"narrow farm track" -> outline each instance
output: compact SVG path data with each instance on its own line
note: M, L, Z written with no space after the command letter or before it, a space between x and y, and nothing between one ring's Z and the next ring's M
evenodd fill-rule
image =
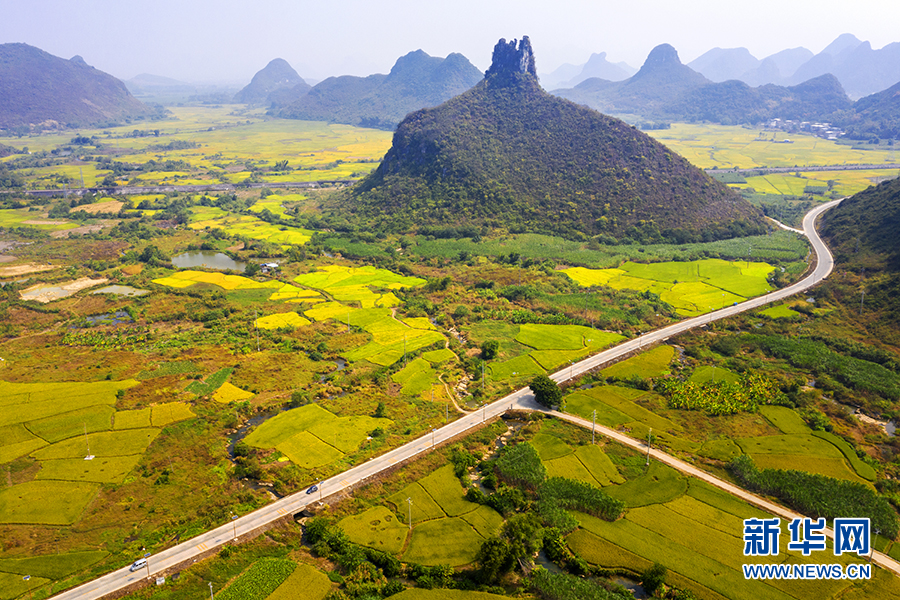
M322 498L345 492L390 469L467 432L513 408L540 411L529 388L523 388L391 451L319 483L319 490L313 494L298 492L185 542L148 557L149 567L133 573L126 567L55 596L59 600L95 600L147 580L151 576L176 572L237 537L245 540L259 534L271 523L291 517ZM804 217L804 232L809 237L816 258L815 267L804 279L788 287L706 315L689 319L646 334L564 368L551 376L558 383L581 375L611 361L694 328L756 308L801 292L817 284L832 272L833 257L816 232L815 221L822 213L838 204L838 200L817 207ZM704 472L690 464L657 450L651 450L651 456L689 475L700 478L728 492L777 515L792 518L799 515ZM647 449L644 443L607 428L597 427L600 432L617 441L643 451ZM876 551L872 561L900 576L900 563ZM554 416L589 428L591 423L566 414L552 412Z

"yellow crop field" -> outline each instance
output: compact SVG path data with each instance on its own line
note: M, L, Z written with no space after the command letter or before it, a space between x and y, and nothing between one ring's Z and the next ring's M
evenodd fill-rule
M425 285L425 280L415 277L402 276L387 270L368 266L360 267L348 267L337 265L320 267L316 272L296 276L294 281L301 285L327 291L336 300L347 303L356 303L362 308L388 307L399 306L400 300L391 292L376 292L370 288L394 290Z
M255 394L237 387L227 382L225 382L219 387L213 395L212 398L217 402L225 404L232 402L251 399Z
M309 320L301 316L295 312L289 312L270 315L257 319L256 323L259 328L266 329L295 328L311 324Z

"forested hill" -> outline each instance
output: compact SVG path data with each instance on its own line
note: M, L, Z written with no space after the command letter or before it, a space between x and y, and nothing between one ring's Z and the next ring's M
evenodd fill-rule
M312 120L319 120L392 130L409 112L426 107L435 106L470 88L480 80L482 74L462 55L454 52L445 58L433 57L418 49L398 59L388 75L377 74L364 77L345 76L328 78L315 86L306 94L275 112L279 117Z
M234 96L234 102L253 104L271 103L271 94L281 91L292 96L292 101L308 92L311 88L284 59L276 58L271 61L261 70L255 74L250 83Z
M844 274L834 282L836 293L842 292L847 303L865 310L865 316L860 315L860 319L869 324L869 330L874 336L900 346L900 246L897 242L897 231L900 226L900 178L870 188L842 201L839 206L825 213L820 231L834 254L838 270Z
M0 44L0 128L13 128L52 122L60 125L84 126L126 121L150 117L156 112L133 97L120 80L88 65L79 56L67 61L36 48L22 43Z
M575 239L601 234L638 239L698 240L757 233L764 228L759 212L737 195L653 139L621 121L545 93L538 83L530 44L526 36L520 43L500 41L494 49L493 64L479 85L436 108L420 110L406 117L395 132L392 147L377 170L336 202L334 209L375 229L410 230L425 226L473 225L517 231L547 232Z

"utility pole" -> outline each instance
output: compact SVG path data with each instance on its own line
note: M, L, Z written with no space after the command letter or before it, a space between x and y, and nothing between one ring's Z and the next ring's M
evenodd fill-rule
M436 447L435 446L435 434L436 430L434 427L432 430L432 448Z
M411 499L408 496L407 500L409 507L409 527L410 531L412 530L412 526L411 509L413 503Z
M87 455L86 455L84 460L93 460L95 456L90 453L88 435L86 429L86 422L83 422L85 439L86 443L87 451Z
M236 521L239 517L232 512L231 514L231 518L233 525L233 539L237 541L236 528Z
M210 596L211 600L214 600L213 591L213 586L212 582L209 582Z

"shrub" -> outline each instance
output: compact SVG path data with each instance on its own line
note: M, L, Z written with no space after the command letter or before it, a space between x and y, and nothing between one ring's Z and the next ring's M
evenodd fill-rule
M543 374L537 376L530 382L529 386L535 396L535 400L543 406L550 408L560 404L562 400L562 393L557 383L548 376Z

